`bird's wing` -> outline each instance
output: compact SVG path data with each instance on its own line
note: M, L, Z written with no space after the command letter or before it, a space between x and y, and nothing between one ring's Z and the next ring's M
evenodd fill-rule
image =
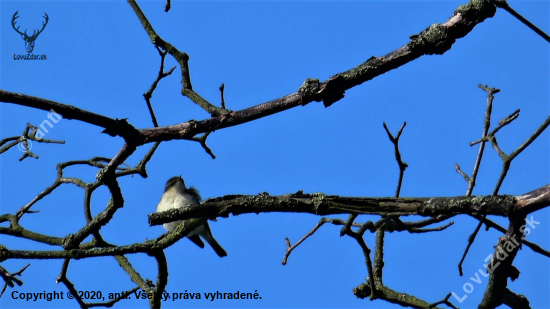
M188 190L188 194L192 195L193 197L197 198L197 199L199 203L203 200L202 199L200 195L198 190L194 187L190 187Z

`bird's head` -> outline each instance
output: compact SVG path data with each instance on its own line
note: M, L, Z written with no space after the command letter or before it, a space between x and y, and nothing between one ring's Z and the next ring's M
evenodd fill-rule
M165 192L169 190L178 186L180 186L184 188L185 190L185 184L183 178L180 176L174 176L167 181L165 187Z

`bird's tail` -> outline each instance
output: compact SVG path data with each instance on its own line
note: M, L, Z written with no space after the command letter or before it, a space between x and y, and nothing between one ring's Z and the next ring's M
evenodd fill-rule
M206 237L204 238L207 242L213 249L219 257L223 257L227 256L227 253L216 240L212 237Z
M213 249L219 257L223 257L227 256L227 253L221 246L214 238L212 235L208 222L206 222L199 228L198 234L200 234L204 239Z

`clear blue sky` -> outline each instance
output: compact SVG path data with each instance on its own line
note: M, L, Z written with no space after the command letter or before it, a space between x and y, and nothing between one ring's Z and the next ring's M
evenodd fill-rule
M205 198L233 194L286 194L300 190L347 196L393 197L398 174L392 146L381 124L385 121L394 135L405 120L407 124L400 143L403 158L409 165L403 181L402 196L463 196L467 184L452 166L457 163L470 175L478 148L467 144L481 136L487 94L476 87L480 83L501 89L494 102L493 125L520 107L520 117L497 135L500 147L508 154L519 145L549 116L549 44L501 9L494 17L485 21L441 56L425 56L346 92L346 97L327 109L318 102L211 134L207 142L218 158L212 160L197 143L182 141L163 142L147 166L148 179L139 176L119 178L126 204L101 231L107 241L121 246L155 238L165 232L160 226L148 227L147 215L155 210L167 179L179 174ZM306 78L326 78L361 64L371 56L382 56L406 44L410 37L434 23L446 21L463 1L247 2L223 1L173 2L171 11L165 14L163 1L138 1L158 35L189 55L193 89L212 103L219 104L219 85L225 82L225 98L228 109L239 110L295 92ZM153 127L143 96L157 75L160 58L128 3L120 1L84 2L2 1L0 8L0 88L61 102L114 118L125 118L137 128ZM285 236L295 243L318 222L320 216L279 213L221 218L210 226L229 256L220 260L210 248L200 249L185 239L166 250L169 267L168 292L259 292L262 300L226 300L166 301L164 308L365 308L398 308L385 302L356 299L351 291L368 277L360 247L349 237L339 238L340 227L326 225L291 254L287 266L280 265L285 252ZM412 294L433 303L452 291L464 296L463 285L470 281L475 289L462 304L452 301L460 308L476 308L487 286L487 278L480 285L469 280L483 264L501 234L493 230L480 232L464 264L464 277L458 275L457 264L477 222L467 216L458 216L454 226L442 232L423 234L393 233L386 236L384 283L396 291ZM124 142L101 133L101 128L77 121L62 119L44 137L67 141L64 145L34 143L32 150L41 157L18 162L21 152L15 148L0 156L0 213L14 213L55 180L57 163L101 156L113 158ZM78 231L84 224L82 190L73 185L63 185L32 208L41 213L25 215L21 225L33 231L61 237ZM545 133L514 161L499 193L520 195L549 183L549 132ZM71 261L68 277L81 291L122 292L135 286L111 257ZM12 292L66 291L65 285L55 284L62 260L33 261L22 277L24 286L8 289L0 301L1 308L30 308L77 307L76 301L32 302L11 299ZM528 297L533 308L550 308L550 260L524 247L513 262L522 273L508 288ZM151 99L160 126L208 118L208 114L182 95L178 67L173 75L162 81ZM46 112L4 103L0 105L0 138L21 134L27 122L38 125L48 117ZM13 60L13 54L25 54L24 43L9 23L18 9L21 29L41 28L44 11L50 22L38 37L33 54L47 54L47 61ZM492 148L487 146L474 195L490 195L500 174L501 161ZM546 1L513 1L509 4L548 33L550 8ZM539 224L527 238L550 250L550 212L546 209L533 214ZM141 254L128 257L142 276L156 281L156 264L152 257ZM0 234L0 243L11 250L60 250ZM66 168L65 175L93 182L98 169L87 167ZM94 215L103 210L109 197L104 187L92 197ZM147 308L145 300L129 300L116 304L116 308ZM141 147L126 163L135 166L152 144ZM18 270L29 261L11 260L1 264L10 271ZM367 244L374 249L374 233L365 236ZM378 220L373 216L360 216L357 221ZM168 55L166 70L177 64ZM491 218L507 227L505 218Z

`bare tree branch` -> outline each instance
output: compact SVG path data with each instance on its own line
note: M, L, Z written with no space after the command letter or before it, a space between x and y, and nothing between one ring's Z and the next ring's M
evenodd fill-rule
M165 57L167 53L166 51L162 51L158 46L155 46L161 58L161 62L159 71L158 75L156 79L152 84L150 88L147 92L143 94L144 98L146 101L149 112L151 116L154 127L158 127L157 119L156 119L150 100L160 80L172 74L176 67L175 66L167 72L164 72L164 67Z
M298 195L292 194L280 196L272 196L265 194L252 196L248 195L231 195L205 200L201 208L187 209L173 209L169 211L149 214L149 225L158 225L172 221L204 217L208 218L227 217L231 214L236 215L248 213L267 213L271 212L308 213L317 215L354 214L389 215L416 215L433 217L441 215L470 214L486 213L491 215L508 216L510 209L514 207L516 198L509 195L467 197L463 196L442 198L378 198L356 197L342 197L335 195L326 195L319 193ZM544 199L546 205L550 205L549 199Z
M31 264L27 264L27 265L18 271L13 273L9 273L7 270L0 266L0 278L1 276L5 283L0 293L0 297L2 296L8 286L13 287L14 287L14 283L20 286L24 283L18 278L15 276L21 276L21 275L30 265Z
M66 119L73 119L78 120L101 127L105 129L103 132L113 136L120 136L131 143L139 137L139 132L123 119L113 119L81 109L73 106L60 103L49 100L27 95L5 91L0 89L0 102L13 103L19 105L25 106L47 111L53 110L57 113L61 115Z
M352 237L362 249L368 274L367 282L353 290L356 296L382 299L394 303L415 308L431 308L441 303L456 308L448 301L450 294L442 301L430 304L413 296L396 292L382 285L383 253L385 232L404 231L419 233L445 230L453 221L435 228L422 228L428 225L441 222L459 214L468 214L481 221L470 238L463 259L483 223L506 233L499 240L495 255L512 241L517 244L499 269L490 269L491 277L480 308L494 308L502 303L514 308L529 307L528 299L507 289L507 278L516 279L519 272L511 265L523 240L518 238L526 215L550 205L550 185L520 196L496 195L513 159L540 135L550 123L550 116L527 140L508 156L498 146L495 133L518 117L519 109L500 122L498 127L489 133L493 94L500 90L479 86L489 92L482 139L471 144L481 143L472 176L468 177L456 164L455 169L469 182L466 196L445 198L399 198L404 172L407 166L399 152L398 141L406 122L394 138L384 122L384 127L395 149L395 155L400 171L395 198L366 198L297 193L283 196L270 196L264 193L257 196L232 195L206 200L203 207L192 209L178 209L149 216L150 225L156 225L182 219L188 220L173 231L143 243L116 247L103 240L100 231L113 217L117 210L124 206L124 199L117 178L128 175L137 174L147 178L146 165L162 141L181 139L199 142L208 154L216 158L205 142L209 134L215 130L242 124L311 102L322 102L327 108L344 97L345 91L425 55L442 54L449 50L457 39L463 37L477 25L495 14L495 4L521 19L503 0L489 1L473 1L458 8L452 17L443 24L434 24L418 34L412 36L406 45L384 56L372 57L354 68L334 75L324 82L309 77L296 92L259 105L238 111L226 110L224 98L224 83L220 88L221 108L214 106L193 90L189 69L189 56L160 38L134 0L127 0L161 56L161 62L158 76L144 96L154 127L138 130L124 119L113 119L68 105L40 98L0 90L0 101L45 110L54 110L65 118L79 120L104 128L103 133L122 137L125 143L113 158L96 157L89 160L78 160L58 164L56 181L13 215L0 215L0 222L10 222L10 228L0 227L0 234L11 235L64 248L56 251L11 250L0 245L0 261L11 259L65 259L57 281L64 283L82 308L98 306L111 306L122 298L105 303L87 304L77 295L75 285L66 277L70 260L102 256L113 256L138 286L129 291L140 289L154 293L150 307L158 308L168 280L167 262L163 250L185 236L201 224L205 218L263 212L300 212L318 215L339 214L350 214L347 220L322 218L312 230L292 246L286 237L287 248L283 265L292 251L326 222L343 226L340 234ZM74 234L61 238L34 233L21 227L19 221L24 214L34 212L30 207L64 183L72 183L84 189L84 214L87 224ZM169 54L175 58L181 69L182 94L210 114L210 118L198 121L192 120L171 126L159 127L150 100L159 81L173 72L175 67L164 73L164 59ZM503 171L492 196L471 197L485 145L488 140L503 160ZM124 254L145 253L156 258L158 269L156 286L139 275ZM29 124L20 137L11 137L0 140L0 154L21 142L26 148L22 158L39 157L30 151L30 140L61 143L36 137L37 128ZM94 183L86 183L79 179L63 177L63 168L82 164L100 168ZM92 193L103 184L108 187L111 198L105 209L94 217L90 208ZM151 142L155 143L142 160L133 168L123 163L135 152L137 147ZM14 276L22 273L26 267L12 275L0 266L0 274L6 283L0 295L4 292L7 286L22 282ZM370 255L371 251L363 238L366 231L377 232L373 267ZM511 221L507 230L486 219L486 215L506 216ZM359 214L373 214L383 216L376 222L355 223ZM431 218L415 222L402 222L400 216L419 215ZM531 249L550 257L548 252L531 243ZM90 243L82 243L90 235L94 236ZM170 10L170 1L166 1L165 11Z
M442 54L451 48L456 40L463 37L477 25L495 14L496 7L486 2L470 3L459 7L451 18L442 24L434 24L418 34L411 36L411 41L404 46L384 56L370 58L364 63L350 70L334 75L324 82L314 79L307 79L297 92L259 105L235 112L216 107L202 98L192 90L189 74L188 64L189 56L163 40L157 34L135 1L128 0L153 43L166 51L179 62L182 73L182 93L209 112L214 117L200 121L193 120L172 126L144 129L138 131L125 120L113 119L83 110L76 107L26 95L0 90L0 101L46 110L53 109L67 119L76 119L105 128L104 132L110 135L123 137L129 145L136 146L151 142L166 141L176 139L189 139L198 134L209 132L241 124L274 114L295 107L317 101L322 101L327 108L343 97L345 91L414 60L423 55Z
M412 295L401 292L398 292L387 287L386 286L378 285L374 288L373 288L367 284L363 283L357 287L353 288L353 294L357 297L363 299L370 295L374 291L377 299L385 300L385 301L403 306L404 307L409 307L421 309L429 307L431 304ZM437 308L442 308L438 307L434 307Z

